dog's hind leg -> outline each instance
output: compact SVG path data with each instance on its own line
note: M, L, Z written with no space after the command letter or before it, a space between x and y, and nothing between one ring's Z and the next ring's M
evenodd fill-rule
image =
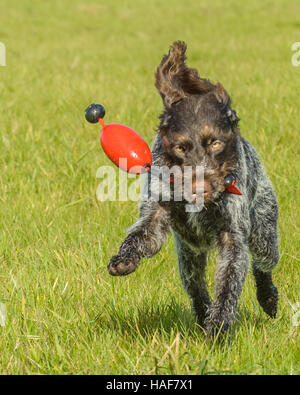
M261 205L259 200L255 205L252 215L252 229L249 244L253 259L253 274L255 279L257 298L259 303L263 309L270 317L276 318L278 299L278 292L272 281L272 271L279 261L279 252L277 226L277 204L274 197L266 206L266 201L265 197Z
M192 308L196 316L199 325L203 327L207 310L211 302L207 289L205 279L205 272L207 261L207 252L202 252L196 253L187 246L186 243L182 242L176 234L175 235L178 255L180 276L184 288L190 297L192 302Z
M112 257L108 266L108 270L111 275L118 276L126 275L132 273L137 267L140 260L145 257L150 257L156 254L160 249L166 240L170 228L168 215L164 208L160 206L157 202L149 200L150 201L143 202L140 208L140 219L130 228L127 236L121 245L118 254Z

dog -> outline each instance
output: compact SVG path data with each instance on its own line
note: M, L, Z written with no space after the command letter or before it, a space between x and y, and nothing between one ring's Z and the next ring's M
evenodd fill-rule
M172 200L164 201L149 198L141 202L139 219L130 229L116 256L112 257L108 266L109 273L114 276L127 275L135 270L142 258L153 256L161 249L170 231L174 234L177 249L180 275L183 286L191 299L193 310L200 326L205 329L208 337L214 337L218 334L225 334L237 317L238 302L250 263L249 250L253 259L252 264L258 302L266 313L273 318L277 315L278 292L272 281L272 272L279 259L278 232L277 228L278 214L278 205L272 185L253 146L241 136L238 126L239 119L231 106L230 96L220 83L214 84L207 79L201 78L196 70L186 66L186 43L177 40L171 47L168 54L163 57L155 75L155 85L162 98L164 110L161 116L156 138L152 148L153 164L157 166L179 167L190 166L194 167L201 163L205 163L202 196L204 200L204 207L201 211L187 212L181 202ZM205 276L208 254L215 247L218 251L218 259L215 275L215 301L211 301L205 281ZM229 176L233 176L241 195L228 193L224 184L224 179Z

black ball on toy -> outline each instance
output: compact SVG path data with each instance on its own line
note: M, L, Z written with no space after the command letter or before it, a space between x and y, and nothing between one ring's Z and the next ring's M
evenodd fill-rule
M231 186L233 182L235 179L235 177L231 174L227 175L224 179L224 185L227 186Z
M104 118L105 114L105 108L100 104L91 104L85 111L85 117L88 122L93 123L97 123L99 119L100 118Z

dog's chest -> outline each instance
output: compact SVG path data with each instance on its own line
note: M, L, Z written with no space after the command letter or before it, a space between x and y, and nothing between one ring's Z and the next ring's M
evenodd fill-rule
M171 219L172 228L179 236L182 239L194 249L199 250L207 250L213 247L216 243L219 229L221 228L222 220L220 213L218 216L216 211L209 211L204 209L200 212L194 212L188 213L181 209L172 210Z

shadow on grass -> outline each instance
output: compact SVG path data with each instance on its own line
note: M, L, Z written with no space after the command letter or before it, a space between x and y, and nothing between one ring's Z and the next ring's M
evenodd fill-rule
M168 335L180 332L184 335L196 339L203 335L203 331L197 324L192 311L187 309L172 298L168 304L154 304L153 301L143 301L141 304L128 307L111 305L105 307L105 310L96 317L95 322L96 327L101 330L113 330L123 334L135 336L151 337L155 334L164 335Z
M168 336L173 335L179 332L183 337L187 337L193 341L203 341L205 338L204 330L198 325L192 311L183 304L177 303L179 302L172 297L168 303L163 303L152 300L144 300L134 306L112 304L105 306L102 312L95 318L94 322L96 330L109 332L113 331L119 334L129 336L134 338L141 336L144 338L152 338L156 334L160 336ZM219 346L225 352L224 345L230 346L235 339L238 340L240 333L249 333L261 331L265 324L264 314L259 311L257 315L252 313L246 308L240 308L237 320L233 324L224 341L212 342L215 348Z

